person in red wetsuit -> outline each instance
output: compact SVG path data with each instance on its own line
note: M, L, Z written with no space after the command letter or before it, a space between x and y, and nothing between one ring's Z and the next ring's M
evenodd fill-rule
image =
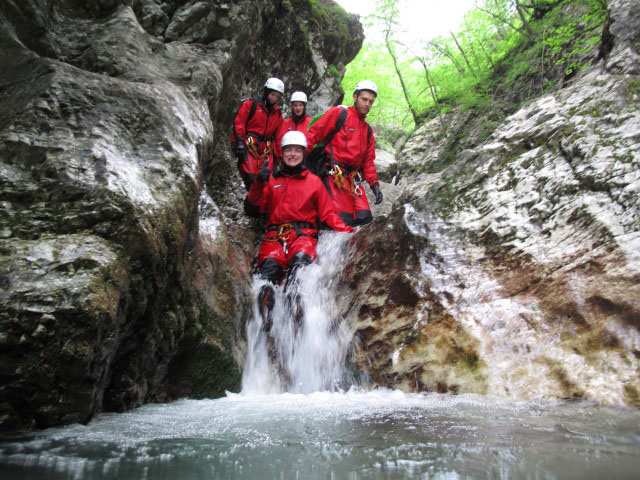
M267 80L264 86L262 96L247 100L243 102L234 121L234 130L232 136L232 147L238 160L238 168L247 190L264 164L272 168L275 149L274 141L277 133L284 120L278 103L284 94L284 84L280 79L271 77Z
M317 144L325 141L335 130L342 111L346 108L346 117L342 126L333 136L325 148L326 158L322 176L340 216L347 225L355 226L369 223L373 218L366 195L361 186L364 179L368 182L375 196L375 204L381 203L383 199L375 166L375 144L373 132L365 119L377 96L377 87L373 81L363 80L356 85L353 95L354 105L349 107L340 106L332 107L310 127L307 136L309 151Z
M266 233L260 246L258 256L258 275L272 284L280 284L287 272L286 287L292 281L299 267L312 263L317 257L316 250L319 222L328 225L331 229L342 232L352 232L353 228L345 224L339 217L321 180L306 169L302 164L307 144L305 135L301 132L293 131L285 134L282 139L283 161L282 167L272 175L266 164L261 170L249 190L244 205L246 213L251 216L267 215ZM258 299L259 308L263 319L265 330L269 330L271 323L270 315L274 305L274 289L267 283L262 287Z
M281 157L282 153L280 147L282 137L289 131L298 131L306 133L310 124L312 119L306 113L306 108L308 100L306 94L301 91L296 91L291 96L290 101L291 111L292 113L290 118L285 119L276 136L276 145L278 149L278 156Z

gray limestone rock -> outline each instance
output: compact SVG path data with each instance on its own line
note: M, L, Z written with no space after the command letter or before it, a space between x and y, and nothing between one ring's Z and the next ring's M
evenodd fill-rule
M267 76L280 75L290 92L294 88L313 92L327 82L333 86L324 101L331 105L342 95L338 83L326 70L331 63L341 72L362 44L362 26L349 14L314 17L310 3L267 1L100 0L91 2L6 0L0 6L0 182L0 357L2 365L0 388L0 429L35 428L86 421L101 410L122 411L147 402L168 400L183 396L214 396L238 388L243 351L243 324L250 312L254 226L242 216L243 189L227 146L231 121L243 96L259 92Z
M378 384L410 391L462 392L488 394L511 399L586 398L613 405L640 405L640 282L640 115L638 107L638 2L611 1L610 53L592 68L560 90L528 102L495 127L489 138L458 143L449 161L432 168L448 140L438 136L438 118L422 126L406 144L400 156L402 175L398 187L403 189L395 209L356 235L354 253L344 276L350 289L342 303L361 343L354 360ZM448 112L447 124L465 123L466 113Z

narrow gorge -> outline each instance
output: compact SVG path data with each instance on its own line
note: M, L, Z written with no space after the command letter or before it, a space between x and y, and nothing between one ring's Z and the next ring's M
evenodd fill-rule
M351 98L339 85L347 64L355 57L364 39L360 21L329 1L285 0L92 0L5 0L0 6L0 184L0 429L7 431L87 422L100 412L122 412L144 404L184 398L215 398L239 390L246 349L245 324L252 314L252 264L259 227L242 212L244 191L228 146L231 122L241 99L256 94L268 76L283 78L287 92L308 91L312 115ZM429 120L415 131L395 157L377 152L385 200L374 212L374 222L353 235L336 302L357 343L349 362L374 385L410 392L470 393L519 400L583 398L610 405L640 406L640 110L640 7L636 0L609 0L609 17L600 42L588 55L589 66L555 90L528 101L496 123L482 115L457 110L447 113L448 134L437 134L440 119ZM429 165L446 157L446 165L436 172Z

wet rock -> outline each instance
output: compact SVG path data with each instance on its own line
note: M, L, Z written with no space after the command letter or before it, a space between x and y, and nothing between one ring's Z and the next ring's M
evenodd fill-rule
M354 361L370 373L375 383L412 390L482 393L515 399L588 398L614 405L638 405L639 380L640 244L640 120L637 93L637 68L638 10L625 1L611 1L610 55L564 88L531 101L495 126L490 134L457 143L447 162L432 163L443 159L450 140L436 137L438 118L422 126L407 143L401 155L400 205L358 234L345 278L355 304L348 312L361 345ZM448 123L465 122L468 114L449 113Z
M1 352L3 381L1 393L4 400L2 410L3 420L20 425L41 427L73 422L84 422L101 409L106 386L109 381L117 344L126 333L125 314L131 300L129 293L130 281L127 275L127 261L120 255L118 246L92 234L46 235L36 240L1 240L0 276L3 280L0 292L2 336Z
M268 75L283 77L288 90L320 91L327 107L343 94L332 72L340 72L357 51L363 39L360 23L346 13L309 2L136 0L29 2L5 1L0 6L0 51L4 62L0 77L0 272L0 428L38 428L87 420L102 410L121 411L152 401L165 401L182 396L215 396L238 387L243 353L243 323L249 313L254 227L241 213L244 193L228 149L229 128L241 98L258 93Z
M636 75L640 74L640 32L640 15L638 11L636 2L632 0L610 0L608 29L603 36L605 41L603 52L606 56L605 61L605 69L612 74L631 74Z
M376 168L379 179L391 183L395 174L397 163L395 155L391 153L384 150L376 149L376 153L375 160Z

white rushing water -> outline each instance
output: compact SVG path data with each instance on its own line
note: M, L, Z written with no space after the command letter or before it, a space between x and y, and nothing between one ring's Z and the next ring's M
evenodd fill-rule
M340 272L348 259L347 234L323 232L320 236L317 250L318 258L316 262L300 269L297 276L298 282L285 292L282 286L275 287L276 303L273 312L273 325L268 335L260 329L263 324L255 304L254 316L247 326L248 352L243 374L242 392L246 394L291 392L296 393L309 393L317 391L332 391L349 386L351 382L344 368L345 359L351 340L350 332L339 314L335 298ZM297 293L300 297L303 314L301 328L296 329L292 311L287 302L287 296L293 298ZM265 282L257 279L254 283L254 296L258 297L258 292ZM268 343L273 342L270 356Z
M279 289L272 331L281 369L275 368L269 358L266 339L257 315L247 325L248 351L241 393L229 393L223 398L212 400L182 400L168 404L147 405L124 414L103 414L87 424L16 435L0 443L0 480L80 480L103 479L131 480L278 479L345 479L354 480L418 478L446 480L469 479L636 479L640 466L640 410L608 407L586 402L514 402L472 395L410 394L384 389L365 390L352 384L343 364L352 340L334 302L340 271L349 254L345 235L328 234L319 241L319 263L305 267L299 287L304 309L303 327L296 333L285 305L283 292Z
M640 466L640 415L637 410L598 406L592 403L511 403L485 397L430 394L405 394L392 390L259 395L232 394L217 400L184 400L164 405L148 405L124 414L103 414L86 426L77 425L31 434L0 444L0 479L153 479L393 479L408 478L441 479L636 479Z

